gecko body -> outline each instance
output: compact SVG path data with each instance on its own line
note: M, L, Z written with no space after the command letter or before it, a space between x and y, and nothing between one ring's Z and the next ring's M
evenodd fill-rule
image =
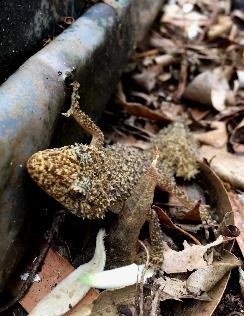
M190 132L182 122L177 122L160 131L157 135L153 137L147 149L143 150L118 144L104 147L103 143L104 137L102 132L90 118L79 109L78 94L79 85L76 81L73 85L72 104L70 110L63 115L74 117L81 127L93 136L90 145L78 144L40 151L32 155L27 162L28 172L36 183L51 196L76 215L85 218L102 218L108 209L117 209L132 193L141 176L147 171L155 156L155 148L157 148L159 155L157 167L158 173L158 186L165 191L175 194L185 207L191 209L195 206L195 202L190 200L186 194L176 186L174 176L190 179L197 173L197 145ZM202 209L203 218L208 216L206 210Z

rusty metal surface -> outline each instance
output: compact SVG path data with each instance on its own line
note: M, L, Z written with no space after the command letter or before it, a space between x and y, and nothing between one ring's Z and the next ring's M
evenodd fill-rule
M0 254L0 290L2 289L7 278L21 257L26 247L26 237L32 228L26 221L26 214L38 207L29 200L30 193L26 184L28 177L25 166L27 158L34 152L49 146L57 117L63 109L67 89L64 80L79 80L81 84L81 103L88 114L93 117L98 117L101 113L113 90L126 63L128 55L155 17L162 4L162 0L154 0L152 5L151 0L129 0L127 1L114 1L117 7L104 4L95 5L53 41L23 64L0 88Z

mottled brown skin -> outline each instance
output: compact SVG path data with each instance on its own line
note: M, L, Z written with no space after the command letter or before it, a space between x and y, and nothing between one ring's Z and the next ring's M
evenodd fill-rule
M173 193L182 201L183 205L189 208L194 207L194 203L184 193L175 186L174 175L189 179L197 173L197 146L190 133L183 123L178 122L159 132L152 140L147 150L142 150L117 144L111 146L103 147L104 136L98 127L92 122L90 118L79 109L78 83L74 83L71 109L64 115L73 117L93 137L90 145L77 144L60 148L43 150L32 155L29 159L27 164L28 172L37 184L66 208L78 216L85 218L102 218L108 209L116 208L129 197L139 179L148 169L155 156L155 150L157 146L159 153L158 166L158 186L167 191Z
M119 144L101 148L90 145L77 144L60 148L43 150L34 154L28 161L27 167L31 176L43 190L53 197L69 210L81 217L92 218L103 217L107 209L129 197L133 188L142 174L147 170L153 158L153 154L157 145L161 154L158 164L159 173L163 175L163 182L166 182L166 177L171 186L174 182L173 174L189 177L198 171L190 164L189 170L185 170L182 166L181 159L177 157L177 154L172 153L167 143L163 146L165 141L159 142L160 139L167 139L167 129L164 133L160 133L152 146L151 150L142 150L135 148L125 147ZM168 131L174 133L177 127L175 126ZM182 160L187 160L186 155L183 155ZM164 183L163 188L167 189Z
M139 159L139 151L132 148L125 149L123 146L117 145L99 149L97 147L78 144L76 145L63 147L58 149L50 149L35 153L28 161L28 170L30 174L40 187L59 202L66 208L79 216L86 218L96 218L103 217L108 207L111 207L118 202L123 201L130 195L130 191L135 185L139 177L146 169L148 165L143 159ZM141 153L141 158L144 158L144 153Z

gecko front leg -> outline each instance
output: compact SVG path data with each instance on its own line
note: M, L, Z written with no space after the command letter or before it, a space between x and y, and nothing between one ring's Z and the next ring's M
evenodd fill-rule
M104 144L104 137L103 133L99 128L85 113L80 110L79 101L80 96L79 96L78 92L80 85L77 81L76 81L71 84L73 87L73 91L71 97L71 106L69 110L65 113L61 113L65 116L68 117L72 116L76 121L86 132L92 136L92 139L90 145L91 145L98 148L102 148Z

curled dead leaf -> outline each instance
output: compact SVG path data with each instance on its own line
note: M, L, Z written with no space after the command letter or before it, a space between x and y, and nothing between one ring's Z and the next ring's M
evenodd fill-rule
M94 303L90 316L98 316L96 315L105 316L113 316L118 315L118 306L124 304L122 305L127 305L133 307L135 303L135 298L137 293L137 289L135 285L127 287L121 289L113 290L107 290L103 292L99 295L97 299Z
M229 96L231 92L230 87L228 82L229 78L229 74L230 70L228 68L224 70L221 66L212 70L208 70L203 72L198 75L189 83L184 92L183 97L192 101L198 102L205 105L212 106L218 111L223 111L226 106L226 101Z
M196 76L187 86L184 92L183 97L192 101L198 102L202 104L210 106L212 105L211 98L211 91L212 75L213 77L212 72L208 70L208 71L203 72Z
M223 295L227 285L229 278L229 274L226 274L208 293L208 294L211 299L211 300L206 302L200 301L192 302L191 304L179 305L175 308L175 314L178 315L185 315L189 316L202 315L211 316L218 305Z
M244 272L239 266L239 282L240 286L241 294L244 300Z
M230 92L230 88L226 74L224 70L220 66L219 68L215 68L213 71L212 81L211 96L211 101L213 106L216 110L220 112L224 110L226 106L226 101L228 96Z
M236 226L232 225L227 225L217 231L222 235L228 237L238 237L240 235L240 231Z
M216 173L206 163L200 162L199 165L200 172L198 176L204 190L206 190L208 196L210 208L214 208L220 223L226 218L226 214L228 214L228 222L225 223L229 225L234 225L234 217L230 201L226 190L222 182Z
M222 260L215 261L214 263L208 266L198 269L190 275L186 283L188 290L198 296L201 292L208 292L218 281L222 279L225 274L231 270L231 269L240 265L240 261L232 254L226 251L224 256L223 254Z
M142 105L143 104L137 103L127 102L126 97L123 91L123 88L121 83L119 83L116 95L116 102L122 106L129 114L141 117L144 117L153 120L167 123L171 122L170 118L165 115L165 114L161 112L156 110L152 110L147 107Z
M216 120L222 120L226 118L229 118L235 115L239 115L237 114L244 111L244 105L239 104L241 105L227 107L225 110L220 113L218 113L215 117Z
M186 315L190 316L201 315L207 315L211 316L218 305L223 295L227 285L230 275L230 273L226 273L220 281L211 289L210 289L208 293L209 297L211 297L211 301L205 302L201 301L197 301L190 304L180 305L177 306L175 310L176 315ZM237 263L236 258L236 257L226 251L224 256L223 259L232 262Z
M162 71L163 65L159 64L156 64L142 70L142 72L134 74L132 77L133 79L136 83L139 86L144 90L148 92L152 91L154 88L156 84L157 80L157 78Z
M169 65L175 62L175 60L173 56L169 54L163 54L165 55L160 55L155 57L154 59L156 63L161 65L164 66L164 67Z
M160 286L159 287L160 299L162 301L169 299L179 300L183 298L192 298L200 300L211 300L205 292L203 295L193 295L195 294L189 292L186 285L186 281L181 279L166 277L168 276L163 276L165 277L160 277L155 283Z
M167 53L168 54L174 54L179 48L173 40L163 37L158 33L154 32L152 32L152 33L149 40L149 44L153 47L157 48L161 51L163 51Z
M135 262L136 258L137 247L136 247L141 228L148 219L148 215L147 210L150 210L153 200L154 193L157 182L157 171L156 166L158 155L156 152L155 158L146 172L141 176L132 193L128 199L123 204L121 212L111 222L110 228L107 233L106 243L107 257L107 263L110 268L127 265Z
M99 291L93 288L89 290L89 291L83 299L71 310L67 313L66 312L66 316L88 316L92 313L91 312L93 306L93 302L97 299L99 295Z
M241 251L244 257L244 204L236 193L232 191L228 193L231 204L233 209L235 224L238 228L240 232L240 234L236 239Z
M201 244L199 240L191 234L186 231L173 223L169 216L160 208L156 206L153 206L153 209L156 211L161 224L161 225L165 226L169 228L172 228L179 231L181 233L193 240L193 242L197 244Z
M219 236L217 240L209 244L203 245L194 245L190 246L185 240L184 245L184 250L180 251L177 251L170 249L164 252L164 260L161 268L164 272L169 273L177 273L190 271L207 266L212 263L212 257L210 256L206 257L206 253L210 251L210 249L224 242L223 236Z
M212 169L217 173L220 178L229 183L234 187L241 188L243 191L244 187L244 167L243 169L244 161L244 157L238 156L232 154L216 148L209 146L205 145L200 148L200 155L201 159L206 158L210 163Z
M206 204L207 202L210 207L211 217L218 218L219 222L223 221L227 213L229 220L226 224L230 225L234 225L234 221L232 208L228 196L228 194L222 182L215 172L209 167L206 163L199 161L199 172L196 179L193 183L188 185L184 185L187 195L191 197L191 199L197 201L201 200L201 204ZM182 220L193 221L199 221L199 216L197 213L197 207L196 209L190 210L182 216L177 218Z
M244 70L237 70L237 74L238 78L239 88L242 89L244 88Z
M219 16L216 24L211 25L208 31L207 35L209 40L214 40L219 37L225 34L231 29L232 23L230 16Z
M244 119L242 119L242 120L235 128L232 133L230 138L230 142L235 152L240 154L244 154Z
M195 133L194 136L197 140L204 144L210 145L217 148L220 148L226 145L227 141L226 123L221 121L219 122L217 121L213 121L210 126L213 130L207 132L201 133Z

